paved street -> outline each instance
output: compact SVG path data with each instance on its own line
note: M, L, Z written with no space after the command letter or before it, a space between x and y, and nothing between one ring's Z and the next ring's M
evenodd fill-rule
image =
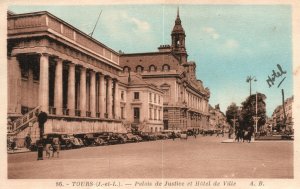
M195 139L190 137L187 141L178 139L174 141L170 140L136 143L95 147L90 147L79 149L61 151L60 158L45 159L42 161L37 161L37 152L32 152L16 154L8 154L8 178L47 178L58 179L63 178L67 179L82 178L179 178L293 178L293 142L272 142L240 143L220 143L227 138L211 136L199 136Z

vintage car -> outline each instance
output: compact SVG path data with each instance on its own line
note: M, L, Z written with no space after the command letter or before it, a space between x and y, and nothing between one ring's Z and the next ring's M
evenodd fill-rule
M67 145L66 146L67 149L75 148L79 148L83 146L79 141L79 139L73 136L75 135L71 134L62 134L61 136L63 141L64 140L65 140Z
M180 133L180 139L188 139L188 133L185 131L184 131Z
M79 140L83 140L82 141L85 146L97 146L104 145L105 143L105 141L99 137L99 133L84 133L80 134L74 134L75 137L81 139Z
M110 144L121 144L126 143L126 138L124 137L120 134L114 133L110 133L110 135L109 135L107 143Z
M153 134L144 132L142 132L138 135L142 138L143 141L149 141L156 140L156 138Z
M128 134L125 134L126 139L127 137L127 142L140 142L142 139L137 135L135 135L131 133L126 133Z
M44 135L43 140L46 141L50 141L54 139L52 138L58 138L59 140L60 147L63 151L64 149L66 150L74 148L75 146L79 147L78 145L80 144L76 144L74 140L74 136L70 134L62 133L47 133L45 134Z
M158 140L164 140L169 138L168 134L160 133L155 133L156 136Z

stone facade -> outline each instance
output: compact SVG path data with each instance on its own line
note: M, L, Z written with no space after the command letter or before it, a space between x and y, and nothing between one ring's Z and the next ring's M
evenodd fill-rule
M285 103L285 107L286 121L286 129L294 129L293 126L294 125L293 118L292 110L293 108L294 97L293 96L291 97L286 99L284 103ZM277 106L272 115L272 126L273 128L277 126L278 125L282 125L283 127L284 119L284 112L283 107L284 106L280 105L278 106ZM283 129L282 127L281 129Z
M185 45L185 33L182 26L178 11L171 37L172 44L159 46L158 52L127 54L120 54L48 12L40 12L21 14L8 13L7 38L8 92L8 132L18 132L18 137L25 137L27 133L38 138L39 130L36 117L41 110L48 114L48 120L45 125L45 133L65 133L110 132L127 132L133 127L145 132L158 132L164 129L199 130L207 127L209 118L208 103L210 95L209 89L204 87L202 81L196 78L196 62L187 61L188 56Z
M48 114L48 120L45 125L45 133L61 133L122 132L130 131L131 125L135 123L143 132L160 132L163 128L163 92L155 86L146 82L137 75L132 75L130 82L127 77L119 73L123 70L119 63L119 54L103 44L47 12L36 12L38 13L16 14L8 13L8 49L7 53L8 63L8 132L13 133L17 132L17 138L23 139L30 132L32 139L39 138L39 129L35 117L41 110ZM129 122L130 128L125 127Z
M221 111L219 105L216 105L214 109L212 106L209 106L210 117L209 122L209 128L208 126L207 130L216 130L225 129L223 130L228 131L230 127L230 126L227 121L225 114L222 112Z
M58 18L47 12L36 12L38 13L16 14L8 13L8 30L7 43L8 49L7 53L8 77L8 117L9 123L13 123L18 118L36 108L47 113L49 118L45 126L45 133L56 132L65 132L69 133L105 131L124 132L121 122L120 113L119 73L122 69L119 65L119 54L111 49ZM12 131L16 129L13 124L8 128ZM37 127L34 123L33 129Z
M187 61L188 56L185 45L185 33L180 21L179 11L178 11L171 37L172 43L171 45L162 45L158 48L158 52L135 53L131 54L120 54L120 64L123 68L123 74L137 73L141 76L143 80L156 86L163 91L163 115L164 129L197 130L204 129L208 124L209 119L208 102L210 95L209 89L204 87L202 81L196 78L196 63L191 61Z

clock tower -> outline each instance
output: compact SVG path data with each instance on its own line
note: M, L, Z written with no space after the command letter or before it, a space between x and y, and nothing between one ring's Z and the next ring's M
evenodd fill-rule
M177 15L173 29L171 34L172 42L171 49L172 47L172 52L180 59L180 63L182 64L187 62L187 54L185 44L185 32L181 24L181 20L179 14L179 8L177 8Z

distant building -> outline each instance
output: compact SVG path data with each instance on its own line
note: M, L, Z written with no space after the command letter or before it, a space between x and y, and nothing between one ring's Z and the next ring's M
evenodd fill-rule
M216 130L223 129L223 128L227 131L229 130L229 126L230 126L227 122L227 120L225 114L222 112L221 111L219 105L216 105L214 109L210 104L209 106L209 114L210 112L209 127L208 126L207 130Z
M293 96L291 97L286 99L284 103L285 108L286 120L285 122L287 130L288 129L293 129L294 122L293 121L292 107L293 107L294 98ZM284 114L284 110L282 105L280 105L276 107L272 115L272 125L273 129L277 127L275 126L280 126L282 130L284 126L284 118L285 118Z
M162 45L158 48L158 52L135 53L131 54L122 53L120 57L120 64L123 68L123 74L128 75L133 72L140 74L142 79L148 83L156 85L159 89L163 91L163 117L164 129L198 130L207 127L209 119L208 104L210 93L209 89L204 87L202 81L196 78L196 63L191 61L187 61L188 54L187 53L185 43L185 32L182 26L178 10L175 22L171 35L171 45Z

